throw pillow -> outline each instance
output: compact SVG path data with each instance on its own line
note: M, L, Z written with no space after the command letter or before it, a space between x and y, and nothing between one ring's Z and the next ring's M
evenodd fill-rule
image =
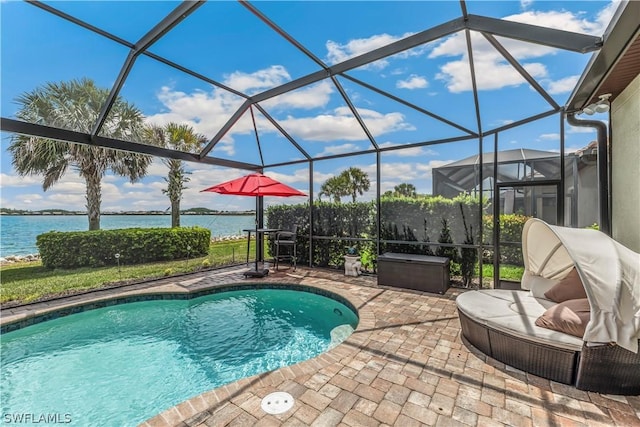
M579 276L577 271L574 267L567 276L562 279L544 294L545 298L558 303L574 299L582 299L587 297L583 284Z
M570 300L554 305L547 310L535 321L535 325L545 328L569 334L581 338L583 337L587 325L590 319L590 308L587 298Z

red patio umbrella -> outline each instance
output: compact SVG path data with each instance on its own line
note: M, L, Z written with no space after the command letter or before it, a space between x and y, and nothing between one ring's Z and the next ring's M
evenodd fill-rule
M305 196L307 195L291 187L277 181L265 175L257 173L253 173L248 175L213 186L203 190L203 192L214 192L222 194L249 196L278 196L282 197L299 196Z
M263 277L268 274L268 269L258 270L258 254L259 250L258 239L259 233L257 217L260 197L267 196L289 197L294 196L305 196L307 195L287 185L277 181L269 177L259 173L254 173L213 186L200 191L203 192L215 192L221 194L229 195L252 196L256 197L256 251L255 270L246 271L244 276Z

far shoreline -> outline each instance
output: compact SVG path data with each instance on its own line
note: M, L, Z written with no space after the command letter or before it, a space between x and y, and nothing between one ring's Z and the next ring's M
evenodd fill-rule
M12 213L0 212L0 216L86 216L87 212L36 212ZM184 212L180 215L191 216L206 216L210 215L221 216L251 216L256 215L254 211L243 211L239 212ZM171 216L170 212L165 213L163 212L147 212L141 211L139 212L102 212L100 216L142 216L146 215L161 216Z

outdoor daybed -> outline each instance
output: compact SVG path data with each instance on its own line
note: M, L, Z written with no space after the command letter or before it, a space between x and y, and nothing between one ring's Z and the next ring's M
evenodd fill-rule
M523 229L523 251L525 270L521 285L524 291L491 289L466 292L458 296L457 301L463 336L468 342L487 355L512 367L558 382L574 385L579 389L611 394L640 395L640 355L638 351L640 336L640 254L633 252L599 231L552 226L538 219L529 219Z

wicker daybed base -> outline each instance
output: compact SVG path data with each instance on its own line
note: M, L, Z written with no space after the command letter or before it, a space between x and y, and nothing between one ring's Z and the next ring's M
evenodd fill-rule
M634 353L616 345L594 347L585 345L581 351L580 360L577 372L576 387L581 390L592 391L608 394L640 395L640 353Z
M520 370L551 380L570 385L574 385L577 389L607 394L632 395L640 395L640 353L636 354L617 346L602 346L592 347L585 344L579 352L543 344L499 331L477 322L458 309L463 337L477 349L494 359Z
M527 340L492 329L473 320L458 310L462 328L462 333L469 343L487 355L503 363L526 372L564 384L574 384L574 378L579 352L546 345Z

